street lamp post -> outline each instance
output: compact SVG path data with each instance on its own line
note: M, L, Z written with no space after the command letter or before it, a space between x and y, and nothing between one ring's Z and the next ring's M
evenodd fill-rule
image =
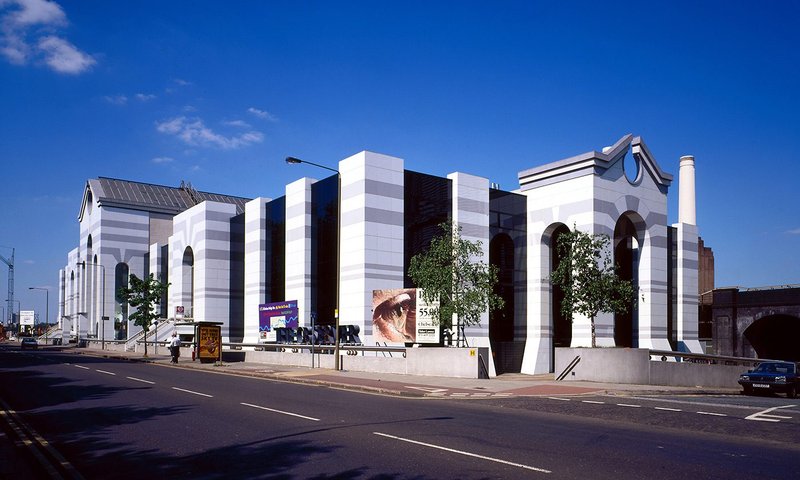
M86 261L85 260L78 263L85 268L87 264L88 265L102 268L102 294L101 321L101 349L104 350L105 348L105 325L107 318L105 315L105 308L106 278L106 273L104 265ZM92 301L94 298L92 295Z
M340 275L341 267L341 226L342 212L341 195L342 191L341 178L341 173L337 170L326 166L289 156L285 160L287 164L299 164L303 163L334 172L337 176L337 235L336 250L337 254L336 269L336 295L335 318L335 332L334 336L335 342L334 350L335 360L335 370L340 370L340 357L339 353L340 343L340 335L339 331L340 321L340 283L341 279ZM312 332L312 345L313 343L313 330Z
M47 344L48 337L49 323L49 289L44 287L29 287L29 290L44 290L46 293L46 316L45 321L46 325L45 332L45 344Z

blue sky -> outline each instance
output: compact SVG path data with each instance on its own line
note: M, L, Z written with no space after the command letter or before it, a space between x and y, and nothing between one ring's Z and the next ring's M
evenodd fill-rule
M800 32L800 3L787 1L629 2L512 2L162 1L84 1L0 0L0 159L4 181L0 193L0 254L7 257L16 248L16 295L22 309L44 310L44 292L27 290L29 286L50 286L51 320L57 304L57 273L78 241L77 216L86 179L105 176L176 186L186 179L199 190L245 196L280 197L285 184L302 176L326 176L310 167L285 165L287 154L327 165L365 149L404 158L406 168L442 176L457 170L487 177L509 191L518 187L518 171L612 144L626 133L642 136L663 169L677 177L669 196L669 222L676 222L678 158L694 154L697 166L697 217L701 235L716 254L716 285L759 286L800 283L800 167L796 153L800 138ZM7 267L0 263L0 301L6 298Z

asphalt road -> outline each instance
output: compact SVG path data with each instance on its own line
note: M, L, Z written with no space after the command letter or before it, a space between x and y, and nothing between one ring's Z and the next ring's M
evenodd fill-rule
M342 390L62 353L52 350L20 353L15 347L0 347L0 396L6 418L24 426L64 458L58 468L65 478L202 478L328 479L335 478L401 478L686 479L800 478L800 449L797 407L780 408L763 414L779 416L768 421L746 418L753 414L792 403L777 397L682 397L678 398L592 397L515 398L467 401L389 397ZM13 447L13 458L26 458L35 466L34 446ZM5 423L6 449L16 431ZM0 478L10 475L7 467L0 464ZM42 468L37 467L36 478L45 478Z

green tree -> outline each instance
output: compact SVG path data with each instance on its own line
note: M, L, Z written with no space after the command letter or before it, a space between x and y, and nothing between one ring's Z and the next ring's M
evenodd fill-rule
M493 292L498 280L497 268L480 260L483 255L480 241L472 242L461 237L461 228L448 221L439 225L443 232L434 237L428 250L412 257L408 272L409 276L417 287L422 289L422 299L430 304L438 301L439 306L432 309L432 316L438 320L439 325L448 328L452 328L452 320L455 315L458 327L479 324L482 312L503 308L504 300ZM461 340L461 328L457 329L457 345Z
M153 274L150 274L148 279L140 279L135 275L131 273L129 287L123 287L119 289L119 295L125 299L129 305L137 309L129 317L137 325L142 327L145 333L145 338L153 321L159 317L154 308L155 306L160 304L162 296L167 290L169 283L165 284L155 279ZM147 356L147 344L145 340L145 347L144 356Z
M610 238L604 234L592 235L574 228L571 232L565 233L559 236L557 248L561 261L550 276L551 285L560 287L565 294L561 306L561 313L571 319L574 312L589 317L591 324L591 346L596 348L595 318L600 313L626 313L636 297L636 290L632 282L620 278L616 272L618 267L612 263L610 252Z

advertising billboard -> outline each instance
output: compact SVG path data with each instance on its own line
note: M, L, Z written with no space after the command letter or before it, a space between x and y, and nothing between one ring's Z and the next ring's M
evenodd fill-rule
M35 320L35 311L31 310L25 311L19 311L19 324L23 326L27 325L34 326Z
M298 303L296 299L288 301L263 304L259 304L259 340L263 342L276 341L275 328L291 328L296 329L299 325Z
M402 289L373 290L373 337L376 342L391 344L405 343L436 344L440 341L440 328L437 322L431 314L431 310L439 305L425 303L421 295L421 290L412 288Z
M197 329L198 341L197 345L198 357L201 362L206 361L221 361L222 342L221 329L220 325L198 325Z

